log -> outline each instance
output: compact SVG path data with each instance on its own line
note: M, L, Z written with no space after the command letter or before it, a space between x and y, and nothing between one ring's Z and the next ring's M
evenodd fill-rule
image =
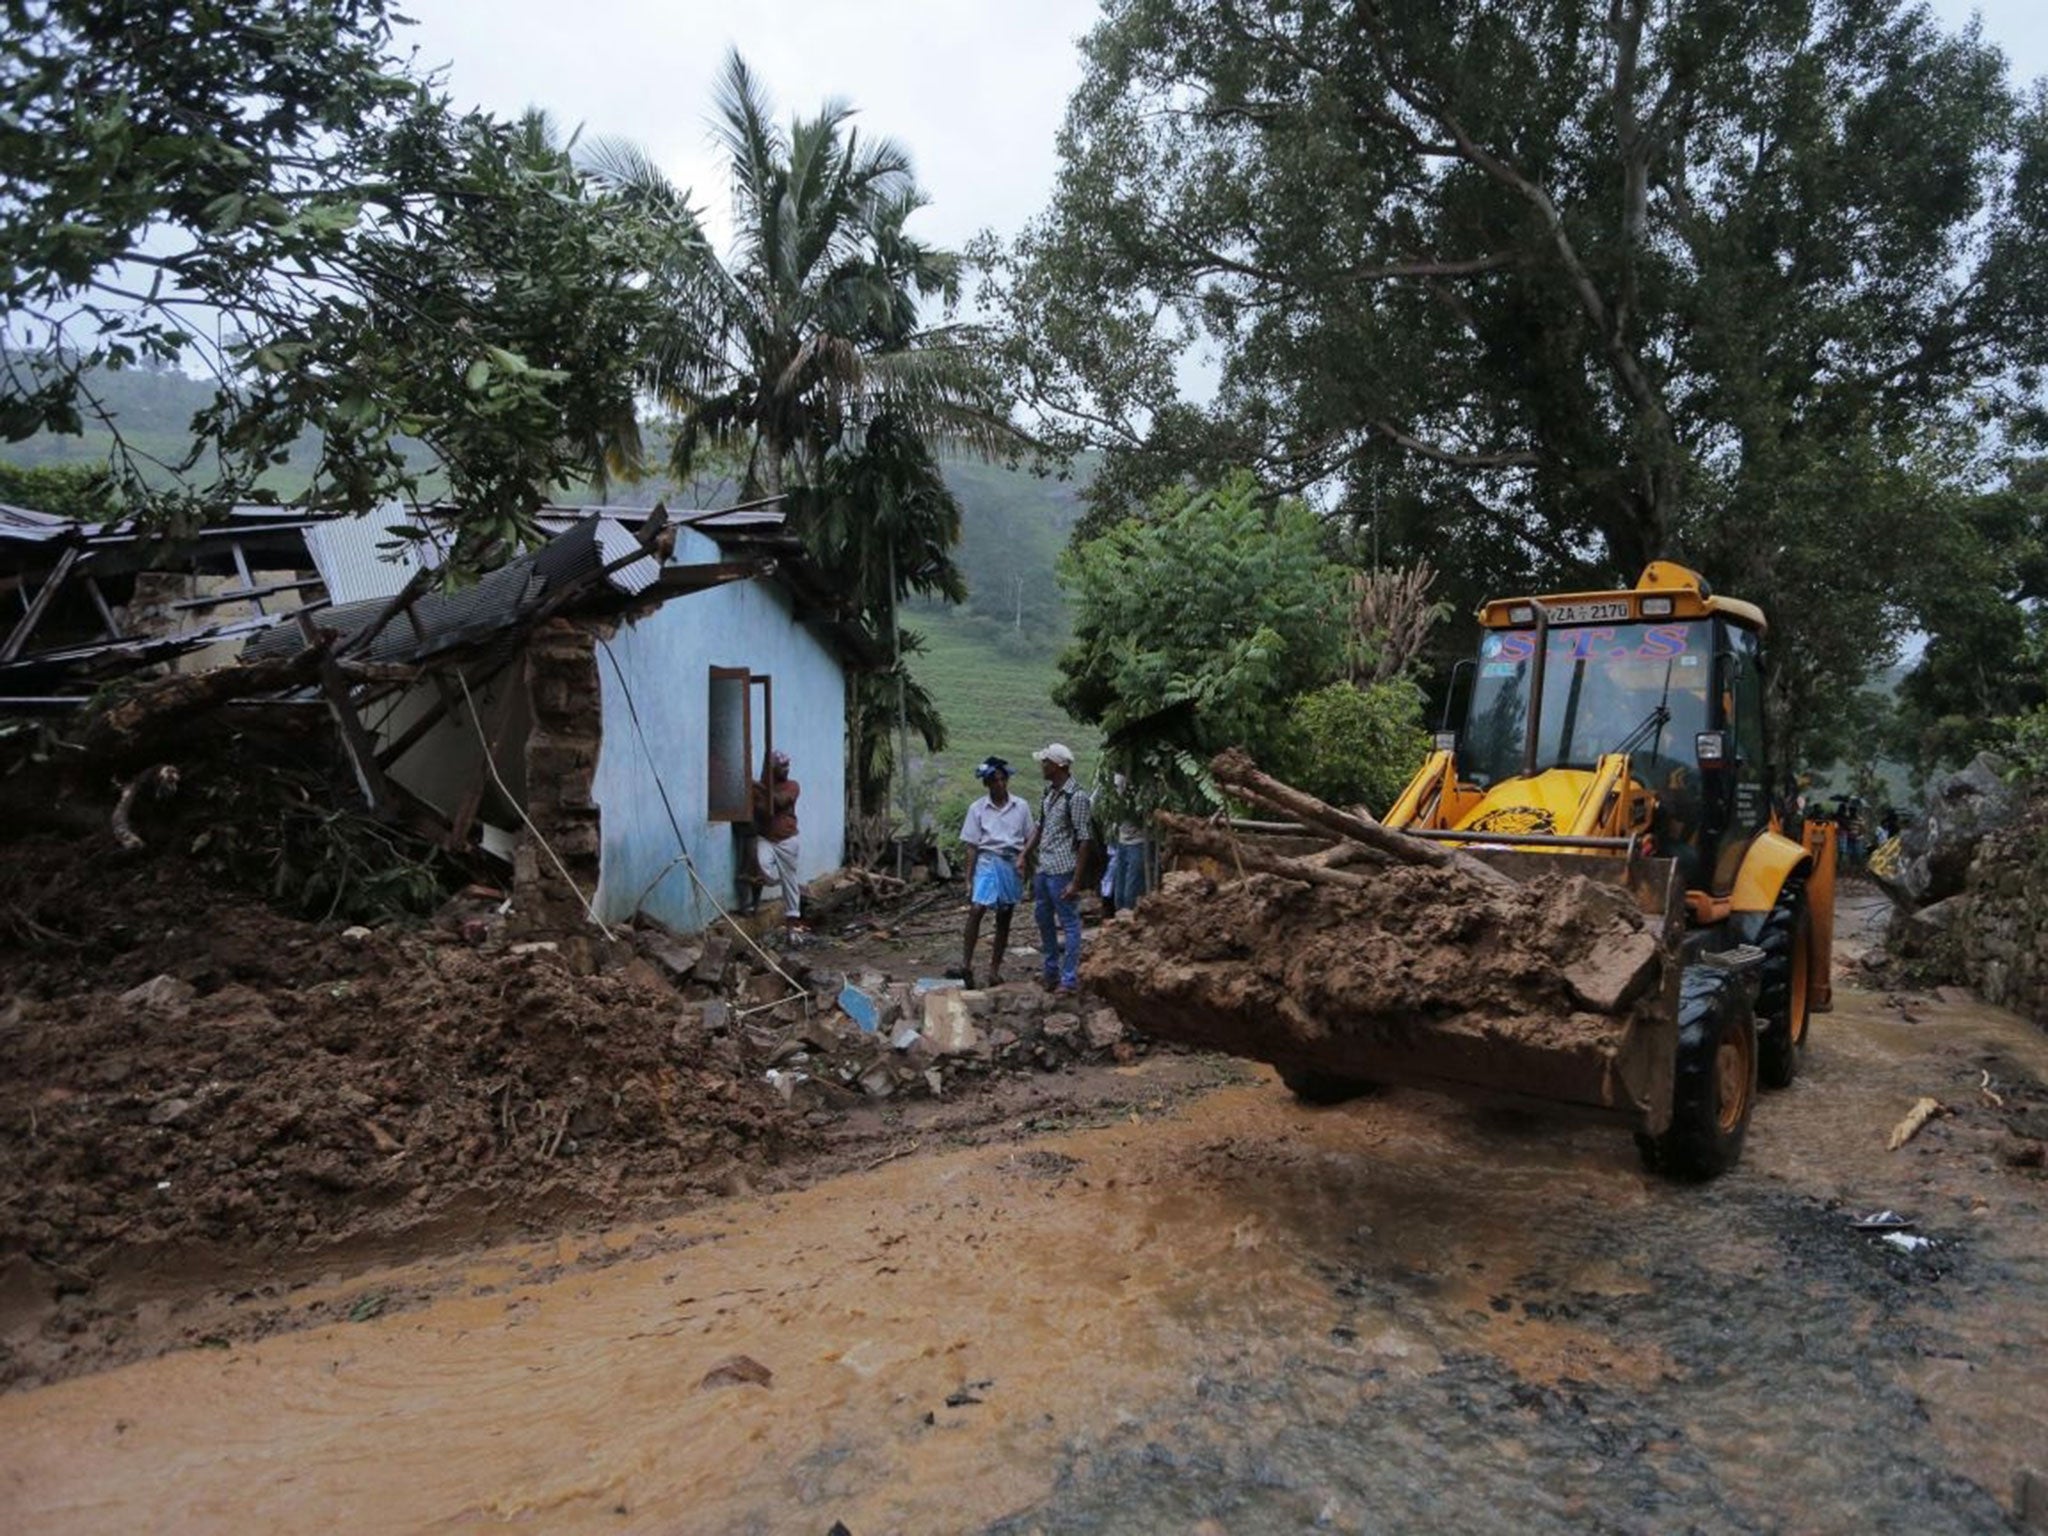
M73 743L88 759L134 757L155 734L177 722L231 701L301 687L315 679L328 652L324 647L287 658L220 668L202 673L173 675L140 688L92 714Z
M1162 811L1157 814L1157 823L1178 848L1201 853L1249 872L1267 873L1304 883L1362 890L1373 883L1368 877L1262 849L1253 841L1240 839L1229 830L1195 818Z
M1337 809L1262 772L1243 749L1231 748L1215 756L1210 765L1212 775L1225 788L1297 820L1372 849L1397 862L1458 870L1488 885L1507 888L1516 884L1512 878L1465 854L1409 836L1364 817Z

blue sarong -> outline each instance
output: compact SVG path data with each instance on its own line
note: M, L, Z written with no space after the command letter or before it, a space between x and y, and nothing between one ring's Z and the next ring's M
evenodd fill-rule
M976 859L971 900L975 906L1008 908L1017 905L1022 896L1022 882L1013 860L993 853L983 852Z

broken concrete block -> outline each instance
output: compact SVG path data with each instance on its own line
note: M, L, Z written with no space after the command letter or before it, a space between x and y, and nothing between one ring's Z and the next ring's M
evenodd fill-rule
M1112 1009L1101 1008L1091 1011L1083 1022L1087 1044L1091 1050L1108 1050L1123 1040L1126 1032L1122 1021Z
M731 958L732 940L728 934L721 932L708 935L698 959L691 972L693 980L716 987L723 982Z
M712 999L704 1004L701 1013L702 1024L706 1031L712 1033L722 1033L730 1028L733 1018L731 1005L722 999Z
M193 1101L185 1098L172 1098L160 1102L150 1109L146 1117L148 1125L161 1126L173 1123L187 1115L193 1107Z
M686 943L670 934L655 932L643 932L637 937L641 951L674 979L691 977L702 955L702 946Z
M837 999L837 1005L863 1033L873 1033L880 1029L882 998L864 987L848 983L841 990Z
M1060 1012L1047 1015L1041 1024L1041 1033L1048 1041L1072 1041L1081 1030L1081 1019L1071 1012Z
M365 944L371 936L372 930L364 925L352 925L341 932L340 939L344 945L351 948L358 948Z
M122 994L120 1000L122 1004L161 1012L182 1008L196 997L196 989L189 983L167 974L161 974Z
M932 1049L941 1056L965 1053L975 1050L980 1043L980 1033L975 1023L973 1001L979 994L953 989L928 993L923 1000L923 1036Z
M542 954L554 955L560 953L560 944L555 941L529 941L511 945L508 952L514 958L525 958Z
M908 1024L902 1024L893 1031L890 1037L891 1048L900 1052L908 1051L923 1040L917 1028Z
M887 1098L892 1096L896 1089L895 1076L890 1064L885 1061L877 1061L860 1074L856 1081L862 1091L875 1098Z

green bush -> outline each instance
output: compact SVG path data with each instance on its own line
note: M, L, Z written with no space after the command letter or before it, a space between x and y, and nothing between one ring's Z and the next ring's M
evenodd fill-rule
M2006 739L2001 749L2014 765L2015 777L2035 787L2048 788L2048 705L2032 709L2004 720Z
M1282 778L1338 806L1363 804L1376 813L1383 813L1404 788L1429 750L1430 738L1423 726L1423 698L1419 688L1403 677L1361 688L1340 682L1297 697L1276 755Z

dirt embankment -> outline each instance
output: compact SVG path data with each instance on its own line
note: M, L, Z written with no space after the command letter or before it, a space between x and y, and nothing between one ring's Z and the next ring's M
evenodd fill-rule
M768 1165L803 1144L807 1132L741 1054L645 966L577 977L557 952L478 949L433 926L342 934L200 886L176 856L116 866L52 845L14 846L10 896L28 879L64 880L68 931L61 940L10 944L3 957L15 984L0 1000L0 1181L11 1193L0 1209L0 1255L27 1255L62 1280L85 1284L104 1249L195 1242L229 1245L253 1256L304 1241L328 1241L419 1220L452 1203L514 1186L576 1192L656 1180L680 1195L727 1180L735 1167Z

